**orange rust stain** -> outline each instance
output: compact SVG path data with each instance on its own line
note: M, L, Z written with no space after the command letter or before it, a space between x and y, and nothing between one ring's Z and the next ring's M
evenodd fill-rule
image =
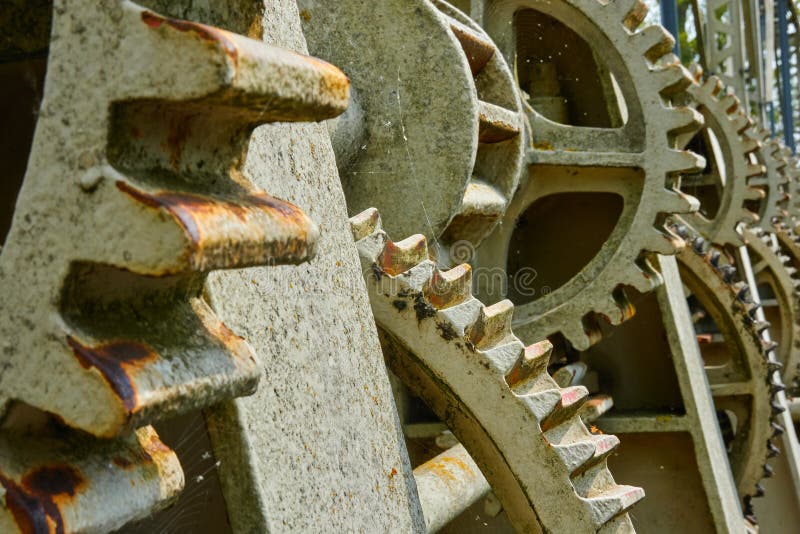
M72 349L75 356L84 368L94 367L100 372L116 394L122 401L129 413L134 412L138 404L138 395L130 373L135 370L156 359L159 355L150 347L139 342L120 340L92 347L85 346L69 335L66 341Z
M297 238L289 239L275 247L274 256L280 256L286 254L303 255L307 247L305 227L308 223L307 218L299 207L275 198L265 193L256 193L248 195L238 202L234 202L185 193L172 193L168 192L153 194L139 190L119 180L116 188L147 206L166 210L175 217L185 231L193 246L194 253L203 247L203 228L226 227L225 223L236 219L245 225L252 227L253 233L262 231L264 224L263 218L258 216L264 214L286 226L293 227L297 230Z
M589 429L592 434L598 435L602 435L603 433L599 428L594 425L591 425Z
M225 31L217 28L197 23L184 20L164 17L149 11L143 11L141 15L142 21L149 27L155 29L159 28L165 23L172 28L182 32L188 32L193 33L203 40L220 46L231 59L236 63L238 60L238 51L235 45L230 39Z
M425 463L423 469L434 474L435 477L439 480L453 482L458 482L459 478L453 473L462 473L470 477L474 477L475 473L468 465L458 458L447 456L443 456Z
M551 142L544 140L540 140L542 141L534 141L533 143L533 147L538 150L542 150L551 151L555 150L553 145Z
M301 10L299 14L300 16L304 22L308 22L311 20L311 16L308 10L304 9L302 10Z
M710 334L699 334L696 336L698 344L707 344L712 342L712 335Z
M493 45L489 42L479 38L475 35L462 29L455 25L451 25L451 30L460 43L468 61L472 75L474 76L481 72L494 54L495 50Z
M31 471L24 476L19 484L0 473L0 483L5 491L5 505L11 512L22 534L48 534L54 530L55 534L65 534L66 530L61 512L60 506L69 502L78 492L83 490L87 484L79 471L71 466L65 465L43 466Z
M394 468L393 467L389 474L389 478L392 478L397 475L398 471Z
M380 267L387 273L391 275L396 275L404 272L415 264L420 257L421 259L428 242L420 235L418 240L409 248L400 248L393 241L388 241L380 258Z
M164 148L168 151L170 158L170 164L173 169L177 171L180 166L180 162L183 151L187 141L191 133L191 127L192 117L179 117L178 119L170 121L169 130Z
M430 284L426 291L426 296L433 306L438 309L443 307L457 304L469 294L469 290L471 286L471 267L467 264L461 264L449 272L445 275L436 270L433 274ZM455 275L449 274L456 269Z

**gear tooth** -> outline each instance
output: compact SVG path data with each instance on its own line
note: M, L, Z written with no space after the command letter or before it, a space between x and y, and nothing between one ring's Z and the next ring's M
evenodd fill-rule
M755 491L753 495L753 497L758 498L762 497L766 494L763 487L760 483L756 483L758 484L755 484Z
M595 333L587 330L581 320L574 320L572 321L568 321L563 325L561 325L561 332L564 336L573 346L576 350L581 351L586 350L593 345L596 340Z
M766 341L762 340L761 342L762 346L762 352L767 353L774 350L778 347L778 343L774 341L770 340L771 341Z
M562 366L550 375L560 388L570 387L568 386L578 385L585 374L587 369L587 365L580 361Z
M777 416L781 414L785 411L785 410L786 409L772 401L770 405L771 407L771 412L773 417Z
M706 164L705 158L693 152L686 150L680 150L668 149L665 156L668 172L672 174L679 173L693 173L698 172L704 168Z
M736 294L736 299L741 302L746 304L752 302L750 291L749 287L745 284L741 284L741 286L737 289Z
M745 154L748 154L754 152L760 148L762 144L758 140L750 138L746 138L742 140L742 149Z
M786 390L786 387L781 383L776 383L772 382L774 383L770 383L770 396L774 396L778 393Z
M681 65L671 64L666 65L657 65L651 72L655 79L656 86L662 88L658 91L663 97L668 98L678 95L685 91L691 84L691 77Z
M773 373L779 371L783 368L783 366L780 362L774 361L770 361L767 365L769 373Z
M447 271L442 271L435 269L428 285L425 290L425 297L437 310L445 309L461 303L472 296L471 291L472 269L469 264L461 264Z
M638 32L634 33L632 36L635 45L650 62L654 63L663 56L669 53L674 47L675 42L673 36L665 29L659 25L651 25Z
M647 5L640 0L615 0L612 4L619 12L623 24L628 30L633 31L645 20L648 10Z
M705 255L706 243L702 237L698 236L692 240L692 248L694 252L701 255Z
M767 443L767 447L768 451L767 456L769 458L773 458L779 455L781 450L777 448L772 442L768 440Z
M511 301L506 299L490 306L483 307L476 321L468 330L468 336L471 343L479 349L484 349L495 345L511 336L511 325L514 307Z
M526 347L515 364L506 376L506 380L510 387L514 388L524 383L529 379L545 373L549 364L553 347L550 341L545 340Z
M758 321L754 323L754 328L759 334L766 330L770 328L771 324L767 321Z
M747 164L746 177L750 178L763 175L766 173L766 167L762 165L758 164Z
M716 249L712 249L709 254L709 262L714 268L719 269L720 267L719 262L721 257L721 253Z
M703 90L710 95L716 97L723 88L723 84L720 78L714 75L708 77L702 86Z
M620 485L615 485L612 489L604 491L594 496L586 498L587 504L591 509L595 518L595 527L598 528L609 521L616 516L631 508L635 504L644 497L644 490L640 488L636 487Z
M703 115L691 107L685 106L670 108L663 108L663 120L668 133L675 135L687 133L693 133L699 130L703 126L704 122Z
M770 478L773 476L774 472L773 468L767 464L763 464L763 478Z
M732 93L728 93L723 96L719 99L720 104L722 105L726 113L731 114L735 113L740 107L740 101L738 97Z
M381 220L379 212L376 208L369 208L354 216L349 219L350 226L354 241L358 241L368 236L381 229Z
M397 242L387 241L378 261L382 269L389 275L397 275L407 271L413 267L424 261L428 258L427 241L425 237L421 234L416 234Z
M777 437L781 435L785 432L785 429L779 424L774 422L774 421L770 423L770 424L772 431L772 438Z
M737 113L733 114L730 118L735 128L737 133L741 134L752 126L752 121L742 110L738 110Z
M541 427L543 431L550 430L564 422L568 419L577 414L587 399L589 394L587 389L583 386L572 386L560 389L560 399L558 403L554 408L541 422Z
M620 442L616 436L610 435L590 435L585 439L577 441L572 441L562 444L552 437L553 431L549 431L546 435L563 463L571 474L582 472L595 465L604 459L617 448Z
M579 416L585 424L592 423L613 407L613 397L606 395L594 395L588 400L586 402L579 412Z
M661 202L661 209L665 213L670 213L683 214L696 212L700 206L699 200L692 196L676 190L667 190Z
M648 241L642 248L651 252L655 252L662 255L673 255L684 248L685 244L683 240L664 227L663 232L653 228L651 232L651 237Z
M734 283L736 278L737 272L736 268L730 265L723 265L721 268L721 272L723 279L724 283L730 284Z

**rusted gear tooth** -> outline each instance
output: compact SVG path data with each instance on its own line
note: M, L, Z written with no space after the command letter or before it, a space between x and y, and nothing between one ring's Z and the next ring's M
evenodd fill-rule
M400 274L407 271L424 260L428 258L427 241L423 235L417 234L398 242L388 241L380 257L379 266L387 273L393 275Z
M586 470L609 456L618 446L620 442L616 436L610 435L592 435L583 441L573 442L568 441L564 446L560 444L560 436L557 431L562 429L558 427L556 429L546 432L546 437L561 458L563 463L573 475L580 474L579 470Z
M771 361L767 363L769 372L773 372L780 371L784 366L779 362L773 362Z
M469 338L473 345L479 348L484 348L493 346L503 341L512 335L511 328L511 324L513 312L513 304L508 299L489 306L482 308L477 321L469 328L468 333Z
M434 270L430 282L425 291L425 297L438 309L445 309L461 303L471 296L472 270L468 264L461 264L447 271Z
M514 365L506 376L506 381L512 389L522 386L530 379L535 378L547 372L547 368L550 360L550 355L552 351L552 344L547 340L527 346L524 350Z
M162 443L152 427L142 427L131 436L109 441L74 435L46 436L0 435L0 493L4 494L4 506L0 506L0 530L7 532L104 532L115 530L130 521L143 518L159 508L168 505L183 487L183 474L175 454ZM124 496L125 506L109 505L112 496Z
M628 30L633 31L640 26L645 19L648 11L648 8L646 4L640 0L615 0L616 8L621 16L622 23Z
M581 386L561 389L547 372L552 344L547 340L525 347L510 329L514 309L509 300L485 308L469 291L468 283L455 301L430 299L428 289L436 284L433 279L450 274L441 272L427 259L414 267L411 273L391 274L382 266L379 244L388 238L379 229L355 243L362 261L370 300L389 367L445 421L485 474L513 524L522 531L594 532L604 528L629 527L626 511L644 495L642 489L616 485L607 469L606 457L619 441L610 436L593 436L577 415L587 391ZM574 505L576 514L558 513L565 500ZM464 279L469 271L464 266L450 280ZM518 487L509 487L508 480L518 480ZM469 421L457 414L470 412ZM525 447L519 448L520 439L524 439ZM527 497L519 500L520 491ZM417 313L408 312L412 305Z
M763 464L763 478L770 478L774 475L774 471L772 467L767 464Z
M577 414L586 401L589 394L587 390L584 386L570 386L561 390L561 396L559 402L552 411L541 423L542 430L546 431L551 429Z
M34 351L61 369L60 374L31 376L29 365L13 364L0 385L5 395L61 417L66 423L97 436L110 437L161 416L173 415L253 391L259 375L251 348L226 328L200 297L204 275L211 270L273 264L297 264L313 257L318 228L299 208L261 192L240 171L251 130L262 122L320 120L343 112L348 102L348 81L342 72L327 63L201 24L166 18L126 1L115 20L106 20L119 42L87 42L71 35L53 35L52 65L58 65L62 54L91 56L106 78L114 78L119 64L128 65L119 83L96 83L61 66L51 68L47 82L70 91L54 91L41 105L58 111L39 120L44 132L70 108L62 102L90 99L110 113L97 115L80 106L59 128L70 142L50 136L35 143L16 219L0 259L0 285L4 290L2 335L12 347L11 361L26 361ZM45 208L23 192L44 189L60 200L56 209ZM30 250L48 250L49 261L33 267L24 259ZM52 165L52 150L72 156L56 158L59 164ZM70 393L84 400L80 403L68 401ZM170 83L164 83L163 72L171 71ZM70 132L79 127L93 136ZM20 329L20 321L38 327ZM151 61L128 60L147 56Z
M771 409L773 417L779 415L785 411L785 408L780 405L773 402L771 405Z
M777 342L771 340L769 341L762 341L762 347L764 352L766 353L774 350L779 346Z
M664 27L657 25L651 25L631 35L635 47L643 52L643 55L650 61L654 63L660 58L670 52L674 47L674 38Z
M754 329L759 333L763 332L763 331L768 329L771 325L768 321L757 321L755 322L754 323Z
M720 267L719 263L720 257L721 259L721 254L718 250L714 249L712 249L709 254L709 261L710 263L713 267L718 269Z
M376 208L370 208L349 219L351 231L354 239L356 241L360 240L381 229L381 221L379 213Z
M737 291L736 296L737 300L743 303L747 304L752 302L749 286L743 284Z
M765 492L763 487L760 483L755 485L755 491L753 495L754 498L760 498L764 496Z
M486 66L495 53L495 48L493 43L482 35L465 25L456 20L450 19L450 28L462 46L473 76L478 75Z

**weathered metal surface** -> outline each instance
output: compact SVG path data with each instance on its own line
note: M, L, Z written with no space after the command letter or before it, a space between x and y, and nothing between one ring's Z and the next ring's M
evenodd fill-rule
M648 494L634 513L635 524L641 531L672 532L679 530L689 532L740 532L742 528L742 511L716 416L714 404L683 289L676 258L659 256L657 262L666 283L654 293L637 297L640 313L630 321L610 331L600 343L580 357L600 374L600 382L614 399L615 408L593 423L602 430L619 434L622 445L617 453L610 458L609 464L616 475L643 487ZM688 250L680 254L695 254Z
M579 350L597 341L599 320L619 324L634 313L620 286L629 285L644 293L660 284L660 276L642 256L645 251L674 254L683 242L660 223L660 214L692 212L698 201L676 190L678 175L702 167L702 159L688 151L671 148L679 135L698 130L703 118L691 108L670 106L668 100L681 94L691 81L687 72L670 52L674 40L660 27L638 28L647 10L641 2L599 2L592 0L551 3L522 0L485 1L482 20L510 65L516 65L520 85L533 93L525 108L531 125L527 175L505 213L503 221L476 251L476 266L508 273L508 286L520 283L523 276L536 272L534 287L517 296L487 276L477 280L477 295L491 303L507 295L516 302L515 329L527 342L561 333ZM620 213L584 214L585 220L612 221L608 236L597 237L596 250L582 256L570 235L552 236L577 223L578 213L588 210L569 204L572 193L584 193L586 205L615 207L612 197L622 202ZM575 212L568 222L535 222L540 204L566 202L556 213ZM545 118L551 111L535 109L542 99L565 98L567 124ZM600 225L585 222L594 235ZM528 65L553 63L552 69ZM588 251L593 238L582 237ZM551 84L539 78L551 73Z
M0 437L0 492L4 505L0 509L0 531L7 533L33 534L87 532L109 532L132 520L141 518L170 503L183 486L183 474L175 454L161 442L152 427L143 427L130 436L109 441L74 435L65 437L63 429L48 435L25 435L18 431L10 433L6 430Z
M251 393L259 376L255 358L249 345L222 324L199 296L207 270L305 261L313 255L318 229L297 207L258 191L240 170L250 132L259 122L323 120L345 110L349 82L341 72L326 63L202 24L164 17L125 0L96 11L91 3L56 6L45 96L25 182L19 196L14 222L0 258L0 283L5 296L0 307L5 366L0 378L0 394L58 415L68 424L104 438L171 414L208 405L230 396ZM77 19L94 37L88 41L70 29ZM57 374L36 371L57 366Z
M477 465L460 443L414 469L414 476L428 533L436 532L490 492L490 486Z
M708 240L721 245L739 246L743 243L739 227L739 223L750 224L758 221L758 215L747 208L748 202L758 201L764 196L763 191L754 185L765 176L766 168L762 165L753 163L751 157L762 146L751 121L736 96L723 92L722 83L719 78L712 76L703 81L693 83L688 92L697 110L704 116L705 126L696 136L684 136L682 144L688 146L691 140L696 150L700 150L706 159L706 168L700 173L683 177L681 189L699 199L701 209L695 214L686 216L685 220Z
M449 245L458 240L469 240L475 247L497 223L517 185L524 156L523 113L511 72L487 34L476 23L446 2L424 0L383 2L380 9L364 10L362 2L301 0L303 24L311 52L344 67L354 84L354 106L333 127L333 144L351 214L376 205L388 219L391 231L403 235L422 233L430 239L441 239L440 258L449 254ZM487 190L494 200L486 203L470 192L473 184Z
M722 339L700 344L701 352L706 358L705 369L717 412L725 414L720 416L730 427L723 430L732 471L746 514L752 514L750 502L753 496L761 496L763 489L759 482L764 477L771 476L771 468L767 464L767 459L773 456L773 424L783 408L775 402L774 396L785 389L769 361L768 352L775 350L775 344L761 339L760 332L769 327L769 323L757 320L749 286L740 280L735 268L726 262L721 251L711 247L707 248L702 238L685 234L692 242L692 248L678 255L681 278L687 290L696 299L698 312L708 315L695 321L695 333L704 333L707 327L712 334L721 334Z
M436 280L446 279L449 287L470 288L471 269L465 268L442 272L429 258L422 235L393 243L381 229L380 219L373 208L351 219L375 318L381 330L384 351L389 367L445 421L481 468L517 529L524 532L632 529L627 510L644 495L639 488L616 485L606 467L606 459L619 443L613 436L591 434L577 415L588 393L583 386L560 388L546 372L552 346L546 341L526 347L510 332L513 305L507 300L486 308L468 292L445 290L450 299L434 304L427 295L436 292ZM391 263L392 272L386 272L382 258L386 251L403 250L391 256L403 260Z

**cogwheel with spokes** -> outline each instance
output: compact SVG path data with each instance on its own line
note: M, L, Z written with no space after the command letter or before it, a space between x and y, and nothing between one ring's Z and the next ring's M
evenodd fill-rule
M477 251L475 263L490 272L506 272L504 283L496 283L495 277L477 277L477 295L490 302L508 296L516 305L514 324L518 335L527 340L542 339L560 332L578 349L585 349L599 338L598 317L616 325L635 313L625 294L626 285L644 293L659 285L661 277L646 259L647 253L674 254L684 243L664 225L667 214L696 211L697 200L677 190L678 176L703 167L703 159L690 151L674 148L678 135L695 132L702 124L702 116L690 107L670 105L669 100L681 94L691 82L690 75L670 52L675 41L660 25L638 30L647 10L639 0L541 2L534 0L498 0L486 2L484 20L487 30L512 65L525 98L530 122L530 140L527 172L500 225Z

